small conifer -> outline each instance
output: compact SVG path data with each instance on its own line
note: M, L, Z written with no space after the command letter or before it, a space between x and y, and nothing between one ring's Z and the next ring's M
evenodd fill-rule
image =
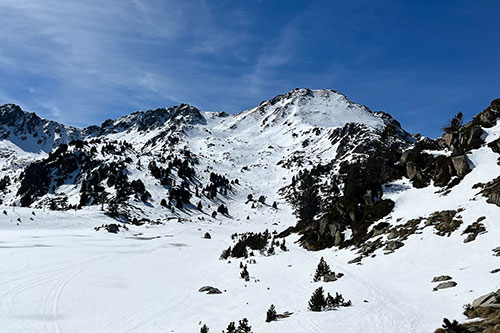
M277 313L274 305L272 304L268 310L266 316L266 322L276 321L277 319Z
M308 306L309 310L313 311L318 312L322 311L326 306L326 301L324 295L323 288L319 286L313 293L310 300L309 299Z

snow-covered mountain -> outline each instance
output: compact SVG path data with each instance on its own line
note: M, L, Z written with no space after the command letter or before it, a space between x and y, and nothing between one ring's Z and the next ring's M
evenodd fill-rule
M487 292L500 288L495 271L500 265L496 258L500 228L496 222L500 202L498 154L500 103L498 99L465 126L458 115L442 137L435 140L409 134L386 112L374 112L333 90L296 89L238 114L204 112L185 104L168 108L136 112L83 130L42 119L11 104L0 106L0 198L5 209L0 222L10 244L4 250L28 265L26 270L14 258L0 283L6 302L0 313L0 329L11 330L157 331L196 332L204 323L213 331L225 330L229 322L247 318L255 332L361 332L425 332L439 327L444 317L461 319L462 305ZM332 294L339 292L352 301L352 307L341 307L336 311L308 311L308 301L313 291L321 286ZM313 274L321 256L337 274L326 273L325 282L313 282ZM279 312L290 312L277 321L265 323L266 309L273 303ZM222 294L204 295L197 291L204 285L216 286ZM429 281L440 275L451 275L443 287ZM92 231L99 225L120 235ZM42 260L41 248L52 256ZM29 250L18 253L15 249L24 246ZM208 231L211 239L201 238ZM41 277L38 285L33 274Z
M23 111L18 105L10 104L0 106L0 139L10 141L26 152L40 153L41 152L49 152L61 144L82 137L81 130L74 127L63 125L57 122L43 119L33 113Z

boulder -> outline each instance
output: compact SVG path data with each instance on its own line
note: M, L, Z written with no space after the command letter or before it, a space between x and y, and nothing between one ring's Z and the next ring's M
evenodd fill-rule
M498 206L500 206L500 194L496 193L492 193L487 196L487 202L490 203L494 204Z
M454 169L455 169L458 176L461 177L465 176L471 169L468 163L468 158L464 155L458 155L460 156L455 156L451 158L453 165Z
M456 282L452 281L446 281L448 282L443 282L438 284L434 289L433 287L433 291L438 291L436 290L451 288L456 286L457 284Z
M467 142L467 146L472 147L478 147L483 142L481 138L484 132L479 126L473 126L470 131L470 135Z
M335 234L334 241L334 246L338 246L341 242L342 240L342 236L340 232L341 231L337 231Z
M203 238L206 239L211 239L211 237L210 233L207 232L205 233Z
M500 290L496 291L498 292L491 292L478 298L474 300L472 304L472 308L481 307L491 307L496 309L500 309Z
M389 251L393 251L403 246L404 244L405 243L395 240L393 241L389 241L386 243L385 250Z
M394 239L399 237L398 233L396 232L398 231L393 230L387 235L387 239L389 240Z
M337 280L337 278L335 274L327 274L323 276L323 281L326 282L333 282Z
M363 258L363 256L359 256L349 261L348 260L348 264L360 263Z
M207 294L221 294L222 292L217 288L210 286L204 286L199 289L199 292L207 292Z
M417 167L415 163L411 162L409 162L406 164L406 168L407 176L410 180L412 180L417 177L418 173Z
M441 276L437 276L433 278L432 282L438 282L447 281L452 279L452 277L447 275L443 275Z
M446 133L443 135L443 139L446 146L450 148L454 142L455 137L456 139L456 133L450 132L452 133Z

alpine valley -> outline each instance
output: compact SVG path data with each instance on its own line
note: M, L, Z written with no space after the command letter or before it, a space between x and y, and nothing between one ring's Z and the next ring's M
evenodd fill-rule
M204 112L188 104L135 113L82 129L41 118L10 103L0 107L0 332L15 332L347 332L500 332L500 99L495 100L464 125L461 112L452 118L441 137L433 139L406 132L398 121L385 112L374 112L333 90L296 89L240 113Z

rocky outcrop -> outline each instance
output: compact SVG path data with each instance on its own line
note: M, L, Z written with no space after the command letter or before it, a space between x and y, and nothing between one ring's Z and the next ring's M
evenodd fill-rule
M487 202L495 205L500 206L500 177L498 177L485 184L483 183L479 183L474 185L473 188L480 188L482 189L480 193L487 198Z
M488 293L477 298L470 304L466 304L464 307L464 314L469 319L474 319L460 325L455 319L453 322L445 318L443 328L435 331L435 333L448 333L452 332L469 333L491 333L500 332L500 290Z
M474 300L471 305L472 308L483 307L490 307L498 309L500 309L500 290L496 291L498 292L491 292L480 297Z
M438 282L447 281L452 279L452 277L447 275L443 275L441 276L437 276L432 279L432 282Z
M222 292L217 288L210 286L204 286L199 289L199 292L206 292L208 294L221 294Z
M485 110L473 117L472 123L488 128L495 126L497 122L498 118L500 118L500 99L494 99L490 104Z
M446 281L448 282L443 282L438 284L437 286L433 288L433 291L437 291L442 289L446 289L454 287L458 284L457 283L453 281Z
M485 219L484 215L483 217L478 218L478 220L470 225L463 231L462 235L467 235L466 239L464 239L464 243L467 243L473 241L477 238L477 236L481 234L486 233L486 227L480 222Z
M454 231L458 229L463 222L457 215L458 211L452 210L448 210L444 211L434 212L427 220L425 223L426 226L434 226L437 235L442 236L450 236Z

